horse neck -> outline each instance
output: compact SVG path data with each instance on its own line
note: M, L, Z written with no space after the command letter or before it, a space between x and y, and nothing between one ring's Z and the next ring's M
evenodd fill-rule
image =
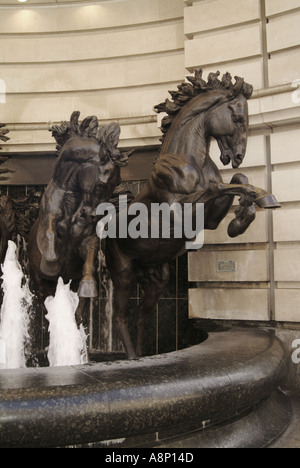
M166 135L161 151L160 157L166 154L172 154L181 155L182 158L186 160L193 160L193 166L197 169L202 170L209 156L209 151L210 141L205 134L205 113L198 115L185 115L183 112L183 115L178 115L172 124L170 129Z
M76 191L77 187L77 181L78 171L79 165L71 161L65 162L58 161L54 173L53 178L53 182L59 189L72 192Z

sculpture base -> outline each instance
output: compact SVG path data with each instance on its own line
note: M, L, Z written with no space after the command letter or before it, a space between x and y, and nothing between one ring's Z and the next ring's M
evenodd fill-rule
M289 356L279 339L271 332L260 329L236 329L231 331L211 334L204 343L177 352L134 360L66 367L25 369L14 371L1 371L0 388L0 447L61 447L72 446L107 447L110 441L118 439L116 446L192 448L197 447L268 447L287 428L291 415L288 399L276 390L284 380Z
M170 431L129 438L89 444L89 448L112 448L117 449L124 448L154 448L169 449L206 448L269 448L284 433L289 426L292 416L292 410L290 402L287 396L279 391L275 391L269 397L250 409L244 414L239 414L233 419L218 425L207 427L202 427L187 433L179 432L176 436L176 428Z

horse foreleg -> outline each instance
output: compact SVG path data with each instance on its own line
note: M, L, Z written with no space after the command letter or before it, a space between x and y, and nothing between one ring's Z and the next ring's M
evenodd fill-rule
M136 351L137 356L142 356L143 342L143 337L145 326L149 316L166 286L169 280L170 273L169 272L169 264L165 264L155 268L151 268L142 271L142 274L140 279L140 283L143 290L144 294L141 304L138 310L137 321L137 328Z
M280 206L275 197L271 194L260 188L247 184L242 184L232 183L228 184L224 183L215 183L209 185L202 197L204 203L209 200L215 198L217 199L225 195L238 196L242 198L243 202L250 204L248 205L255 204L261 208L270 209L279 208ZM201 202L201 199L198 200Z
M205 228L210 230L214 230L218 227L221 222L227 215L229 211L232 206L234 199L234 195L224 195L214 201L213 205L210 211L210 215L206 221ZM239 208L235 213L237 216L237 211L239 211L239 215L244 215L245 221L243 225L244 232L245 230L255 218L256 212L252 202L250 204L251 208L246 205L243 209ZM231 180L230 184L248 185L248 179L245 175L241 174L235 174ZM246 213L250 214L246 221Z
M133 283L135 279L135 274L132 262L119 248L116 242L108 238L106 253L106 261L111 277L113 284L113 324L121 340L128 359L135 359L137 356L132 343L128 328L128 302L131 295Z
M78 293L79 298L91 298L98 297L98 287L95 275L96 275L96 265L97 257L99 249L99 238L96 236L91 236L84 241L80 249L80 254L84 261L83 276L79 286Z
M270 209L279 208L280 206L275 197L271 194L262 189L249 184L239 183L230 183L230 184L221 182L217 183L209 183L207 187L190 195L183 196L181 199L181 203L202 203L204 204L215 201L224 197L233 197L237 196L241 197L249 203L253 203L261 208Z
M239 202L240 206L235 212L236 217L230 224L228 230L228 234L232 237L242 234L248 227L255 218L256 214L254 204L261 208L270 209L279 208L280 206L275 197L262 189L248 184L248 179L241 174L236 174L233 178L230 184L222 183L211 183L207 188L188 196L182 200L193 204L200 203L207 204L213 202L213 207L206 215L205 229L216 229L221 221L227 214L233 202L235 195L240 197Z
M239 207L234 211L235 217L230 223L228 227L228 235L231 237L235 237L244 233L256 217L256 212L254 204L262 208L276 208L281 207L273 195L268 193L261 189L248 184L248 178L241 174L236 174L232 179L230 184L220 184L217 190L229 192L233 189L233 194L240 196ZM219 206L224 207L224 216L228 213L229 209L232 204L235 195L226 195L216 200L212 212L212 220L218 220L218 212L213 212Z

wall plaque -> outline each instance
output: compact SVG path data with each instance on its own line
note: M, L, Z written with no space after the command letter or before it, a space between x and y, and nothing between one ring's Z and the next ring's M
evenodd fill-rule
M217 271L220 272L224 273L228 272L228 273L232 272L236 272L236 263L235 261L227 260L219 260L217 263Z

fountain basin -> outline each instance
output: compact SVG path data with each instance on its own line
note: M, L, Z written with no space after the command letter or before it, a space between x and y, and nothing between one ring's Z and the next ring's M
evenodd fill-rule
M288 399L276 390L285 377L288 356L281 342L270 331L259 329L236 329L231 331L210 334L207 340L199 345L176 352L130 361L50 368L37 368L1 371L0 388L0 447L53 447L80 446L87 444L100 447L105 445L100 442L120 438L124 446L166 446L173 447L208 446L267 446L287 428L291 414ZM241 438L241 426L246 433Z

